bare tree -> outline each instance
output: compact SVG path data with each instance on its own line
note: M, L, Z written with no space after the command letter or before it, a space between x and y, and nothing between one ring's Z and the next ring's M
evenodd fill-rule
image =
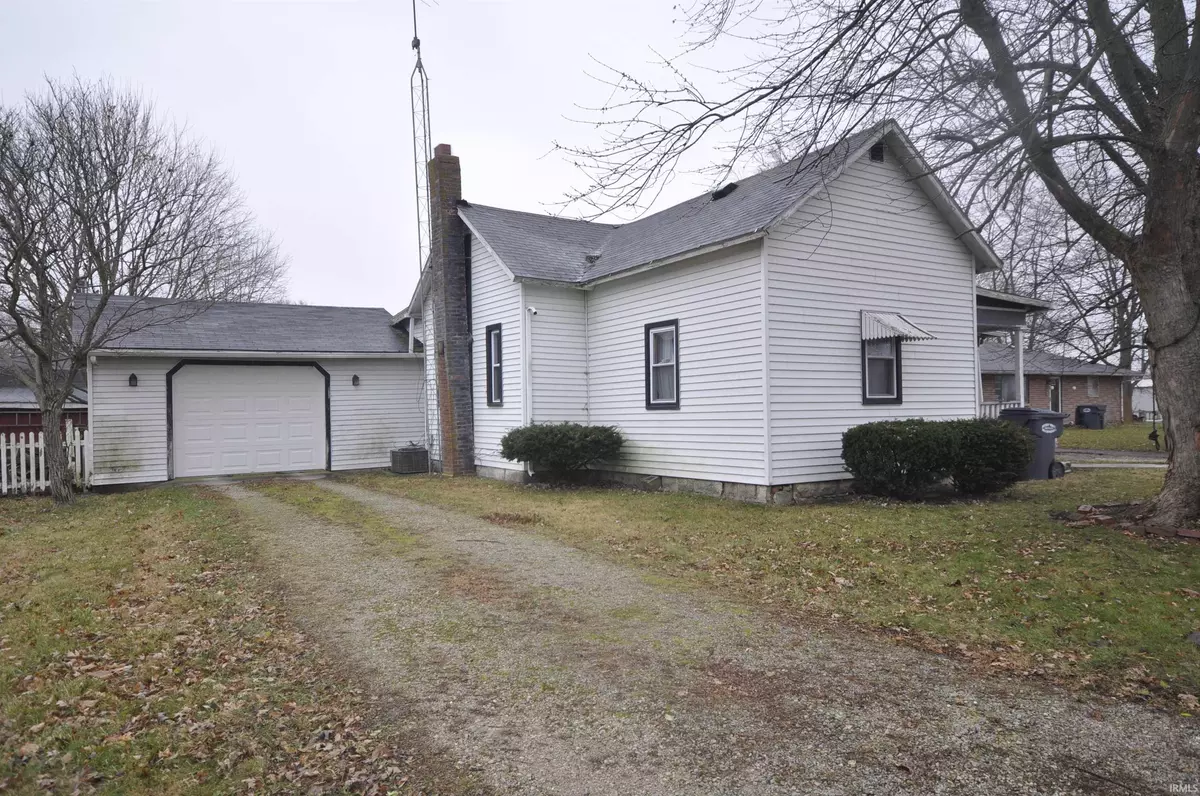
M0 108L0 358L36 395L41 412L51 492L58 502L73 499L61 432L62 409L91 351L147 325L172 322L219 299L257 300L281 296L285 266L270 238L259 232L228 172L211 151L160 119L151 105L136 94L105 83L50 82L43 93L28 96L20 107Z
M1146 318L1146 335L1170 450L1166 482L1153 507L1157 520L1180 525L1200 520L1200 227L1200 39L1195 32L1195 11L1179 0L699 0L689 9L697 47L738 35L758 43L758 55L727 79L717 95L699 90L682 61L668 63L679 82L662 88L618 70L612 77L615 94L596 122L609 135L599 146L573 152L591 179L577 197L598 207L635 204L653 195L684 155L705 136L722 134L733 162L782 140L794 150L819 138L835 140L866 121L894 117L907 128L977 220L987 221L998 211L1020 216L1027 186L1038 183L1082 234L1127 267Z

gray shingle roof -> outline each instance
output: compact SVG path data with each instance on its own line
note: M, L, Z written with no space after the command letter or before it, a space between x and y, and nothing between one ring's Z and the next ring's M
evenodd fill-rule
M113 297L100 324L105 340L99 347L109 349L235 351L297 353L399 353L408 351L406 335L391 328L391 315L386 309L276 304L220 302L215 303L183 302L175 300Z
M472 204L458 208L459 212L495 251L497 255L518 277L559 282L581 282L587 256L598 252L617 227L613 225L561 218Z
M551 217L473 204L461 206L460 213L518 278L575 283L585 283L762 231L790 210L845 164L850 156L879 136L891 122L883 122L805 157L740 180L733 192L716 201L709 192L667 209L621 226Z
M1126 376L1132 375L1131 371L1104 364L1088 363L1060 356L1045 351L1027 350L1024 355L1024 370L1026 374L1039 375L1093 375ZM1013 373L1015 369L1015 351L1013 347L996 342L990 341L979 346L980 372L985 373Z

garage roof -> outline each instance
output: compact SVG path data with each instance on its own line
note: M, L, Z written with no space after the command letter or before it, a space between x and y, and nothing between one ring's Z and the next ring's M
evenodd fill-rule
M375 354L408 352L407 336L391 327L391 313L382 308L365 308L256 303L205 302L124 297L114 297L109 301L97 330L97 348L108 350L163 350L313 353L354 353ZM99 298L90 295L85 301L94 304Z

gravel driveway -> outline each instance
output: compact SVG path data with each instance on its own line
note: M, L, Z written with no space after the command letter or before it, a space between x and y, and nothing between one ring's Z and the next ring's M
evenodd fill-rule
M558 543L469 517L330 480L302 487L333 490L398 529L398 542L388 543L351 527L318 521L285 503L238 485L223 488L244 510L266 566L285 587L291 612L332 655L341 655L370 692L407 702L437 742L503 792L530 794L1152 794L1200 786L1200 729L1196 723L1130 704L1080 701L1068 693L1003 678L977 678L955 662L858 634L804 629L705 594L684 592Z

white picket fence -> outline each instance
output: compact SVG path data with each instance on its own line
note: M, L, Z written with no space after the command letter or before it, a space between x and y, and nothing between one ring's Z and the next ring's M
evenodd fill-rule
M0 434L0 495L24 495L47 492L50 487L45 457L45 446L42 432ZM86 429L81 430L68 423L65 431L64 442L67 454L67 465L77 488L88 488L91 480L91 464L86 454L88 434Z

